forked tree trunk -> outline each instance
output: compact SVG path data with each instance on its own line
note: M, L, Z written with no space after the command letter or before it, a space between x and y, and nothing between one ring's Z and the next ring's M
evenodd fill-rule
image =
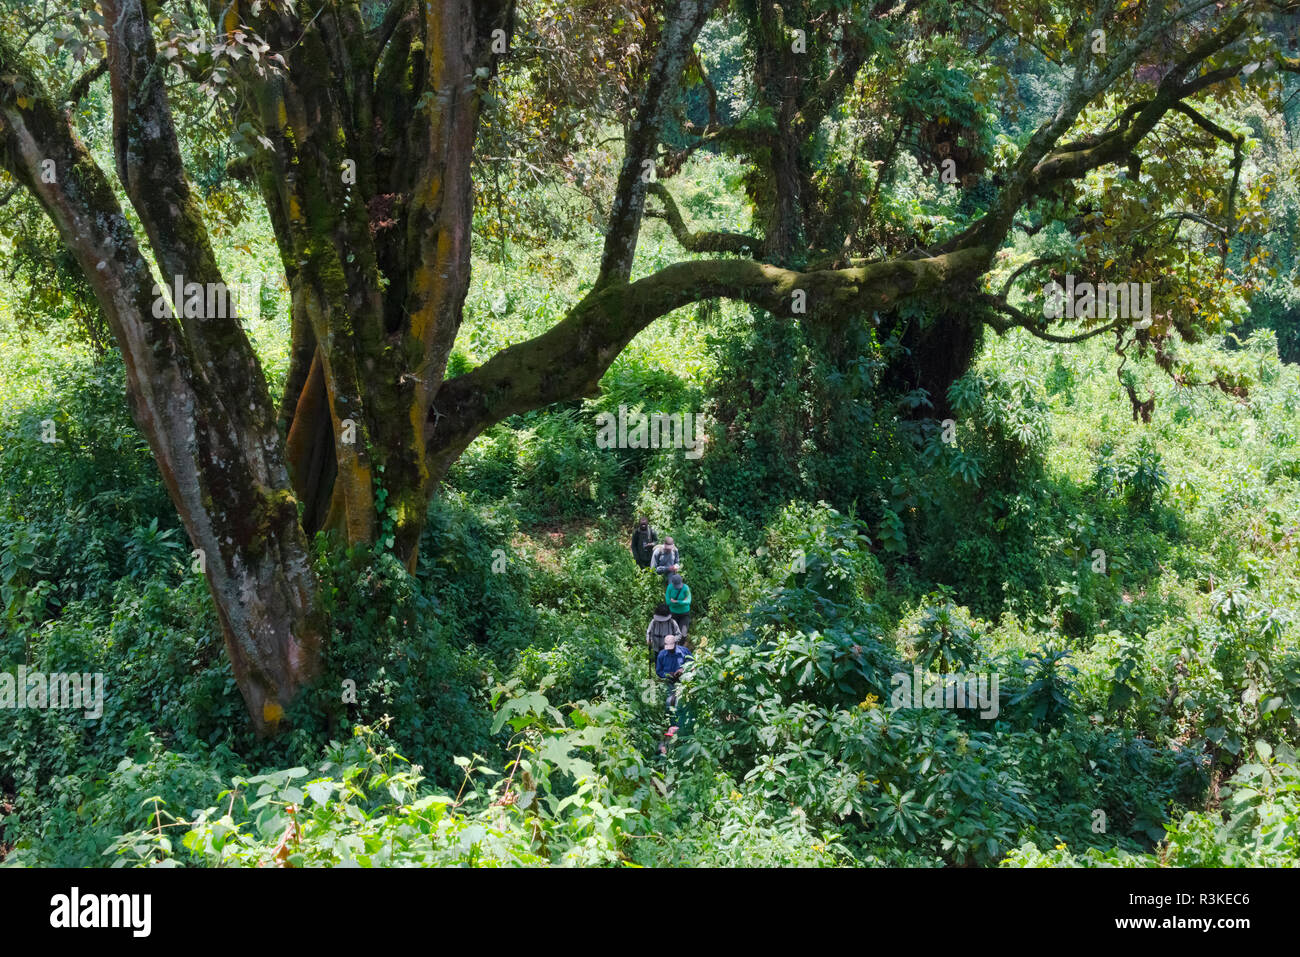
M146 234L167 292L155 295L154 277L107 179L17 54L0 41L0 72L14 78L0 84L4 166L39 199L90 280L126 360L130 403L207 576L238 686L259 733L275 732L296 693L319 672L324 634L307 536L321 528L335 529L352 545L382 541L413 567L435 476L426 465L428 422L458 328L469 280L472 158L482 84L510 28L508 0L438 0L394 5L378 34L367 32L356 3L305 3L300 11L268 3L246 10L215 4L219 30L260 14L259 30L286 54L282 72L245 78L251 113L272 146L257 157L262 186L293 295L293 369L277 414L260 367L236 315L191 315L169 296L174 284L225 285L183 166L152 29L139 0L103 0L117 171ZM43 175L51 159L57 176ZM371 97L377 81L386 95Z
M257 121L274 146L258 158L263 195L271 212L292 291L294 362L280 416L287 431L289 466L308 532L333 529L350 545L382 541L413 569L435 478L427 467L426 427L461 320L470 275L471 169L483 81L509 33L509 4L440 0L416 5L395 22L379 59L376 81L384 96L370 98L369 66L355 40L365 32L356 8L343 8L299 38L294 21L270 22L268 37L287 51L287 71L270 81L253 84Z

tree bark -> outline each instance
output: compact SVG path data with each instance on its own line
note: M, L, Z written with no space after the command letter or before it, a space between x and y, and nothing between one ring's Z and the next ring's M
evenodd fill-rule
M257 731L274 732L296 693L316 672L323 631L316 604L316 584L280 452L264 378L238 323L207 326L194 316L192 341L166 301L159 302L153 276L106 178L68 124L7 48L0 47L0 71L22 77L30 96L16 97L11 89L0 92L0 131L6 168L37 197L85 273L106 316L125 361L131 410L158 462L163 481L194 546L200 553L237 681ZM124 0L110 31L110 45L128 43L139 0ZM118 142L129 168L150 146L129 130ZM172 246L186 225L174 222L179 234L158 237L171 249L159 258L186 254ZM185 216L183 195L170 196L168 215ZM218 357L210 351L220 336L227 351ZM181 264L211 278L201 262ZM123 106L132 106L131 84L126 83ZM53 160L54 180L44 175L46 160ZM125 60L117 59L118 78L126 78Z

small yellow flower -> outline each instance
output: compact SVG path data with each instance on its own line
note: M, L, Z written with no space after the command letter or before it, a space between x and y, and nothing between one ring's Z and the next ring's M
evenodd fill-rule
M866 698L858 705L861 710L871 710L878 707L878 697L873 694L868 694Z
M736 801L741 800L742 796L740 792L733 790L730 796L732 801Z
M1059 843L1055 845L1055 849L1058 850L1063 851L1067 850L1067 845L1063 843Z

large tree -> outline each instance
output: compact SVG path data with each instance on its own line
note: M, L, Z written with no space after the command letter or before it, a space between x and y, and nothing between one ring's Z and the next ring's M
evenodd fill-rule
M700 300L726 298L829 330L894 314L913 302L957 304L929 334L933 344L972 343L971 325L1020 326L1054 341L1118 330L1115 322L1057 334L982 284L1013 232L1047 216L1107 220L1112 254L1162 268L1148 226L1088 210L1078 185L1097 169L1122 168L1139 184L1144 163L1168 160L1170 145L1149 146L1156 130L1177 129L1180 155L1235 150L1212 208L1185 212L1226 238L1238 230L1241 137L1207 115L1207 104L1295 67L1273 40L1279 3L1188 0L1017 3L914 0L664 0L660 4L579 4L590 26L604 6L641 20L636 49L617 67L623 96L586 95L592 124L621 124L622 160L604 208L604 248L589 291L551 328L459 376L445 377L469 283L476 143L488 92L503 68L545 70L534 54L509 52L518 34L580 44L592 38L529 21L548 5L511 0L213 0L205 9L209 48L201 62L186 55L188 3L99 0L86 35L102 60L73 78L31 41L58 22L57 7L7 4L0 50L0 164L41 205L91 286L125 360L130 403L193 545L200 550L237 681L259 731L274 731L294 694L317 673L325 634L308 540L330 528L352 544L386 538L402 560L414 564L430 497L453 462L483 430L513 414L592 394L615 356L653 320ZM255 140L252 166L273 226L292 301L291 366L282 396L273 397L239 318L171 301L173 287L224 282L176 134L175 70L191 82L221 89ZM881 186L905 154L928 166L959 159L964 186L981 188L964 227L943 238L901 233L876 213ZM756 216L752 231L692 231L672 198L672 175L700 149L726 152L745 162ZM1007 65L1032 56L1053 70L1062 95L995 165L972 95L1011 83ZM724 18L745 36L747 108L724 118L697 39L711 19ZM111 89L114 171L99 167L79 136L74 105L103 76ZM647 214L665 218L685 251L682 261L634 279L638 239ZM1146 338L1193 330L1196 314L1168 308ZM706 90L708 119L687 117L686 85ZM925 91L945 71L962 95ZM1158 184L1175 207L1189 187ZM847 143L827 128L860 120Z

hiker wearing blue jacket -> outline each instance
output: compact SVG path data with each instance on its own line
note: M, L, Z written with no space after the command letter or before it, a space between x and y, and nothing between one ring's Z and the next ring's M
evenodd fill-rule
M669 708L675 707L677 698L677 683L682 677L685 663L692 658L689 648L679 642L676 635L670 633L664 636L664 649L658 653L656 664L656 675L670 684L667 703Z
M665 636L671 634L680 641L683 636L679 627L673 618L666 604L661 603L656 609L646 632L646 638L648 649L648 662L651 675L655 673L658 655L665 647Z

